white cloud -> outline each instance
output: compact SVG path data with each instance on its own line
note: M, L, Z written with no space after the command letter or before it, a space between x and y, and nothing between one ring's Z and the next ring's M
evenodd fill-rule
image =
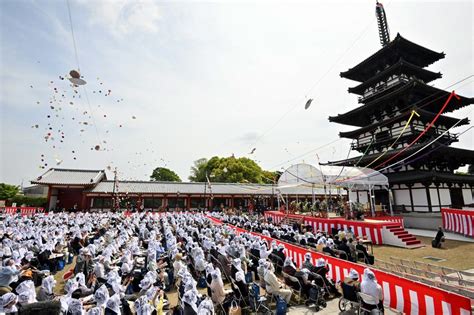
M161 18L161 11L157 3L152 0L143 0L139 1L131 0L97 1L80 0L80 4L89 9L90 15L91 23L104 27L110 31L113 35L120 36L145 32L146 33L156 33L158 30L158 24Z

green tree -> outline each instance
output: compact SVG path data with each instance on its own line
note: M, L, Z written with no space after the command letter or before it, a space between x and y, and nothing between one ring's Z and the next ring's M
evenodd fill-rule
M201 158L201 159L194 161L194 165L191 168L191 175L188 177L190 181L195 182L205 182L206 180L206 173L207 169L206 168L208 164L208 160L205 158Z
M0 200L5 200L10 199L14 197L19 194L20 190L20 188L19 186L11 185L4 183L0 183Z
M254 161L245 157L237 158L233 156L227 157L219 157L215 156L208 160L204 158L197 160L191 168L191 174L188 178L194 182L207 182L206 175L207 174L211 181L217 182L238 183L251 183L270 184L277 180L278 173L274 172L265 171Z
M177 182L181 182L181 180L179 176L173 171L167 168L162 167L158 167L154 169L150 178L153 181L158 181Z

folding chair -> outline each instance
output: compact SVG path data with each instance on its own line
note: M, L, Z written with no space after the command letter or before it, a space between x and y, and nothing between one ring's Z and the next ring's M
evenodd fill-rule
M310 272L310 274L313 278L318 280L319 283L320 281L323 285L323 288L325 292L326 292L329 296L330 292L326 284L326 283L321 275L318 274L313 272Z
M412 268L412 267L416 268L415 264L411 261L404 259L400 259L401 265Z
M419 269L422 270L430 271L429 268L429 267L426 263L418 261L413 261L414 267Z
M409 268L411 274L415 275L419 277L424 277L425 275L424 271L416 268Z
M302 286L300 282L296 277L286 274L285 275L287 276L284 276L285 280L285 282L287 285L291 290L298 298L298 305L301 301L302 297Z
M441 268L442 273L446 276L450 276L452 277L454 276L458 278L459 279L463 277L460 277L459 272L458 270L446 267L441 267Z
M433 287L437 287L438 285L436 281L430 279L424 278L420 278L420 281L425 284L429 285Z
M461 270L458 272L461 278L468 277L474 278L474 274L473 272L461 271Z
M442 271L442 267L435 265L427 263L426 266L427 264L428 271L436 273L439 275L442 275L443 273Z
M260 288L257 284L253 283L251 287L251 292L252 310L257 314L268 314L266 313L272 314L271 310L269 309L265 303L268 299L264 296L260 296Z
M361 303L360 302L359 314L365 314L366 312L372 315L378 314L382 314L382 313L378 308L378 300L375 298L369 295L359 292L357 293L360 299ZM365 307L364 303L367 305L375 305L375 309L369 309Z
M462 286L473 288L474 288L474 282L473 280L469 280L461 279L460 278L459 283Z
M428 279L436 280L440 280L440 275L436 273L428 271L424 271L425 275Z
M441 280L449 284L455 284L459 285L461 279L460 279L457 277L456 277L445 275L446 276L441 276Z
M283 261L280 257L272 253L269 257L271 261L275 264L275 271L278 271L280 274L283 269L284 262Z

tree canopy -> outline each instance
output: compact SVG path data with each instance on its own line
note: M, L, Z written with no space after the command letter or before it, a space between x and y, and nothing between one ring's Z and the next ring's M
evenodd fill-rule
M10 199L14 197L18 194L19 194L20 190L19 186L6 184L7 183L0 183L0 200L5 200Z
M153 181L158 181L177 182L181 182L181 180L179 176L173 171L167 168L162 167L158 167L154 169L150 178Z
M210 159L203 158L196 160L191 168L191 174L188 179L193 182L207 182L206 173L209 178L209 180L215 182L238 183L257 183L261 184L268 183L272 183L278 179L279 173L264 170L254 161L246 157L236 158L234 156L228 157L219 157L215 156Z

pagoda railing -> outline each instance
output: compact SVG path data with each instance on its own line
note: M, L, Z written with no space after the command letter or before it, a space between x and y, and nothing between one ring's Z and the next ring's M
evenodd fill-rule
M394 134L384 137L376 137L375 141L371 141L374 136L369 136L353 140L351 144L351 149L357 151L364 150L371 142L374 147L385 144L389 145L393 141L394 141L398 134ZM453 133L447 132L439 141L444 143L447 142L451 143L458 141L458 135ZM418 130L418 127L414 132L407 130L404 134L399 140L401 141L410 137L411 136L416 135L423 131L423 129ZM436 137L442 134L445 131L433 129L425 134L425 137L429 137L432 136ZM419 140L422 142L423 138Z
M400 84L409 82L409 78L405 76L396 76L390 78L386 81L379 84L374 87L371 88L365 92L363 96L358 98L358 102L361 103L365 103L368 98L372 98L372 97Z

